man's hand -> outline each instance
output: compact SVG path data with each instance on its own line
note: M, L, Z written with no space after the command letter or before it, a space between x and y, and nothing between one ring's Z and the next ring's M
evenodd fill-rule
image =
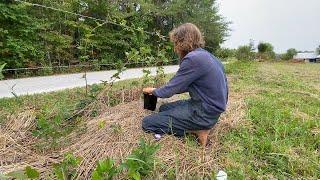
M152 94L152 92L157 88L148 87L147 88L143 88L143 93L148 94Z

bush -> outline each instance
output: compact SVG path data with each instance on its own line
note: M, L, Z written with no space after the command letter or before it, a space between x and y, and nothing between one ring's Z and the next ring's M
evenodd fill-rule
M215 56L216 56L221 59L223 60L227 60L229 58L235 57L236 51L235 49L224 48L220 48L215 52Z
M237 49L236 54L236 58L239 60L253 60L255 55L256 54L252 51L252 47L248 45L243 45L245 46L241 46Z

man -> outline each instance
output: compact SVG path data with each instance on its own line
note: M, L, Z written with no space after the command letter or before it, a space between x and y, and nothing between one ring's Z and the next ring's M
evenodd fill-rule
M203 49L204 45L203 37L200 31L194 24L186 23L174 29L170 33L170 39L174 45L174 51L179 55L180 61L180 67L176 74L165 86L158 88L147 87L143 89L144 93L152 94L161 98L168 98L179 93L189 92L191 98L187 100L182 100L171 103L165 104L161 106L158 113L150 115L144 118L142 123L142 127L145 131L160 134L173 134L176 136L183 136L188 132L195 133L198 137L199 141L201 145L206 145L209 131L217 122L221 114L225 111L228 98L228 89L227 80L225 75L223 66L219 60L207 51Z

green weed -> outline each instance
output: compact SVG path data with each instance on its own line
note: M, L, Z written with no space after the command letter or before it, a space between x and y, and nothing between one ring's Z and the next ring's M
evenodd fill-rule
M29 166L28 165L25 169L25 173L29 179L38 179L40 175L40 173L35 169Z
M117 174L118 174L120 169L114 165L114 161L112 159L108 158L109 159L102 160L97 163L97 166L95 170L93 171L92 176L92 180L110 180Z
M55 164L53 168L53 174L56 180L67 180L74 179L76 176L76 169L81 161L81 159L80 157L76 157L72 154L70 153L66 153L64 159L61 163L57 164Z
M29 180L39 179L40 175L40 174L37 170L30 166L28 166L23 170L22 170L11 172L6 175L1 175L1 172L0 174L0 178L1 180L4 179L22 179L20 180L31 179Z
M45 109L36 116L35 130L33 130L32 134L36 137L37 137L43 140L39 142L38 146L44 148L53 148L58 147L58 141L63 137L73 130L77 125L77 122L81 121L79 117L71 118L71 114L69 114L67 110L59 109L57 113L52 115L54 117L51 117L51 113L50 110Z
M145 142L145 140L141 138L140 142L139 147L133 150L133 151L122 165L123 167L127 169L129 178L137 180L140 180L141 178L150 174L154 168L155 164L155 158L154 156L157 151L160 147L160 145L158 144L153 144L149 142Z
M104 160L98 162L96 168L92 174L92 179L95 180L106 179L110 180L116 175L122 171L126 169L127 174L130 179L140 180L143 177L150 175L155 166L155 159L154 155L160 147L159 144L154 144L150 142L145 142L145 140L141 139L138 147L134 149L130 155L122 162L120 166L114 165L114 160L108 158Z

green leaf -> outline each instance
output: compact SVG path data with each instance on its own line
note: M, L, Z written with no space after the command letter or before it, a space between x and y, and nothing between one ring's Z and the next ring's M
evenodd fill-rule
M101 129L105 127L106 126L106 122L102 120L100 121L99 121L98 125L99 129Z
M144 139L141 139L138 147L133 150L131 154L126 160L123 164L124 168L128 169L128 175L130 178L138 180L147 175L151 173L155 164L155 158L154 156L156 152L159 148L160 147L158 144L154 144L150 142L145 143Z
M135 180L141 180L140 173L138 172L133 174L132 173L132 178Z
M97 171L94 171L92 174L92 175L91 179L94 180L101 180L102 178Z
M32 168L33 167L27 166L25 169L25 174L26 174L28 178L32 179L36 179L39 178L39 174L40 175L38 171L37 170Z

